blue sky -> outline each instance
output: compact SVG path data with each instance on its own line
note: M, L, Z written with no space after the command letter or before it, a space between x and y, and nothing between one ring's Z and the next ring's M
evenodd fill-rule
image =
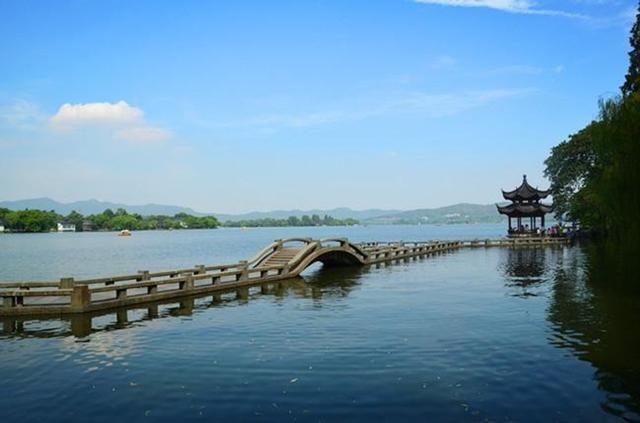
M616 95L627 68L628 34L637 4L632 0L567 0L563 2L515 0L246 1L239 2L161 1L3 1L0 9L0 200L48 196L63 202L91 198L135 204L151 202L189 206L202 211L235 212L281 208L422 208L462 202L490 203L499 200L500 188L513 188L526 172L531 183L546 187L543 162L553 146L597 116L597 99Z

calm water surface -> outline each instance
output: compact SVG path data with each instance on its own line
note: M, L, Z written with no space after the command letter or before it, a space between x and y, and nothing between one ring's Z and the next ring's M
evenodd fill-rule
M454 421L640 421L640 297L637 281L611 271L607 255L590 246L537 249L486 249L464 250L388 266L333 269L311 268L299 278L244 295L207 296L112 313L60 320L4 320L0 337L0 408L3 421L202 421L230 419L258 421L407 420ZM424 226L397 227L311 228L154 232L139 232L126 239L111 233L14 235L0 236L0 280L37 279L96 275L234 261L250 256L273 239L291 236L346 236L354 240L419 240L499 237L504 225Z

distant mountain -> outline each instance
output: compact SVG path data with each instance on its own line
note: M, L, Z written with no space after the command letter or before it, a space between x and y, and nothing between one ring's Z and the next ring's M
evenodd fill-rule
M432 224L443 223L498 223L504 221L504 217L498 214L495 204L483 205L463 203L453 205L444 207L428 209L420 209L407 211L375 217L365 220L364 223L373 224L424 224L428 223Z
M168 215L172 216L182 212L199 216L204 215L189 208L177 206L153 204L139 205L127 205L118 203L106 202L93 199L68 203L63 203L47 198L30 199L11 201L0 201L0 208L7 208L13 210L33 209L48 210L53 210L59 214L66 215L74 210L84 215L101 213L108 208L114 211L121 207L131 213L137 213L141 215Z
M310 216L314 214L321 216L328 215L338 219L342 219L351 218L359 220L365 220L401 212L401 210L387 210L379 209L353 210L349 208L333 208L335 209L289 210L278 210L262 212L253 212L241 214L214 214L220 221L225 221L253 220L266 218L281 219L285 219L291 216L300 217L304 215Z
M347 208L300 210L279 210L238 214L203 213L186 207L156 204L132 205L100 201L95 199L66 203L59 202L48 198L38 198L12 201L0 201L0 208L7 208L13 210L31 209L52 210L64 216L74 210L85 215L100 213L109 208L115 211L120 207L131 213L137 213L144 216L153 215L167 215L171 216L182 212L197 216L213 215L221 221L253 220L266 218L283 219L293 216L299 217L316 214L321 216L328 215L340 219L353 218L367 224L412 224L435 223L485 223L500 222L504 220L496 211L495 204L483 205L463 203L439 208L408 210L410 211L377 209L355 210Z
M221 221L229 221L250 220L266 218L275 218L280 219L295 216L311 215L316 214L322 216L326 214L339 219L352 218L360 220L401 212L401 210L382 210L378 209L360 210L352 210L348 208L338 208L327 210L316 209L312 210L279 210L263 212L254 212L239 214L206 213L194 211L190 208L178 206L153 204L139 205L130 205L101 201L93 199L68 203L59 202L49 198L37 198L24 200L6 201L0 201L0 208L7 208L13 210L33 209L48 210L53 210L59 214L66 215L74 210L84 215L100 213L109 208L114 211L121 207L131 213L137 213L144 216L151 215L174 215L182 212L197 216L213 215Z

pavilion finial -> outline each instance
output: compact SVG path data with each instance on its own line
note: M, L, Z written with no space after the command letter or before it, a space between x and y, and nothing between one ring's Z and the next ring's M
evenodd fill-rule
M523 181L526 181L527 179L527 175L525 174L523 174Z

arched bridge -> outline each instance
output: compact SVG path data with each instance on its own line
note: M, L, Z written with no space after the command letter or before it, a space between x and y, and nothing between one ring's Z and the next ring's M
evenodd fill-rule
M320 262L327 266L352 265L365 265L397 259L417 256L460 247L462 243L457 241L417 242L369 243L355 244L344 238L336 238L316 240L309 238L291 238L283 240L276 240L262 250L247 263L248 267L255 270L275 268L282 268L288 275L297 276L314 262Z
M321 262L326 266L349 265L367 265L411 258L464 247L474 247L543 245L567 242L563 239L543 238L528 240L507 240L441 241L419 242L385 242L353 243L343 238L327 239L292 238L274 241L252 258L238 263L219 265L197 265L191 268L157 272L139 271L135 274L89 279L64 278L54 281L0 282L0 315L20 315L65 314L90 312L187 296L244 289L251 286L296 277L315 262Z

